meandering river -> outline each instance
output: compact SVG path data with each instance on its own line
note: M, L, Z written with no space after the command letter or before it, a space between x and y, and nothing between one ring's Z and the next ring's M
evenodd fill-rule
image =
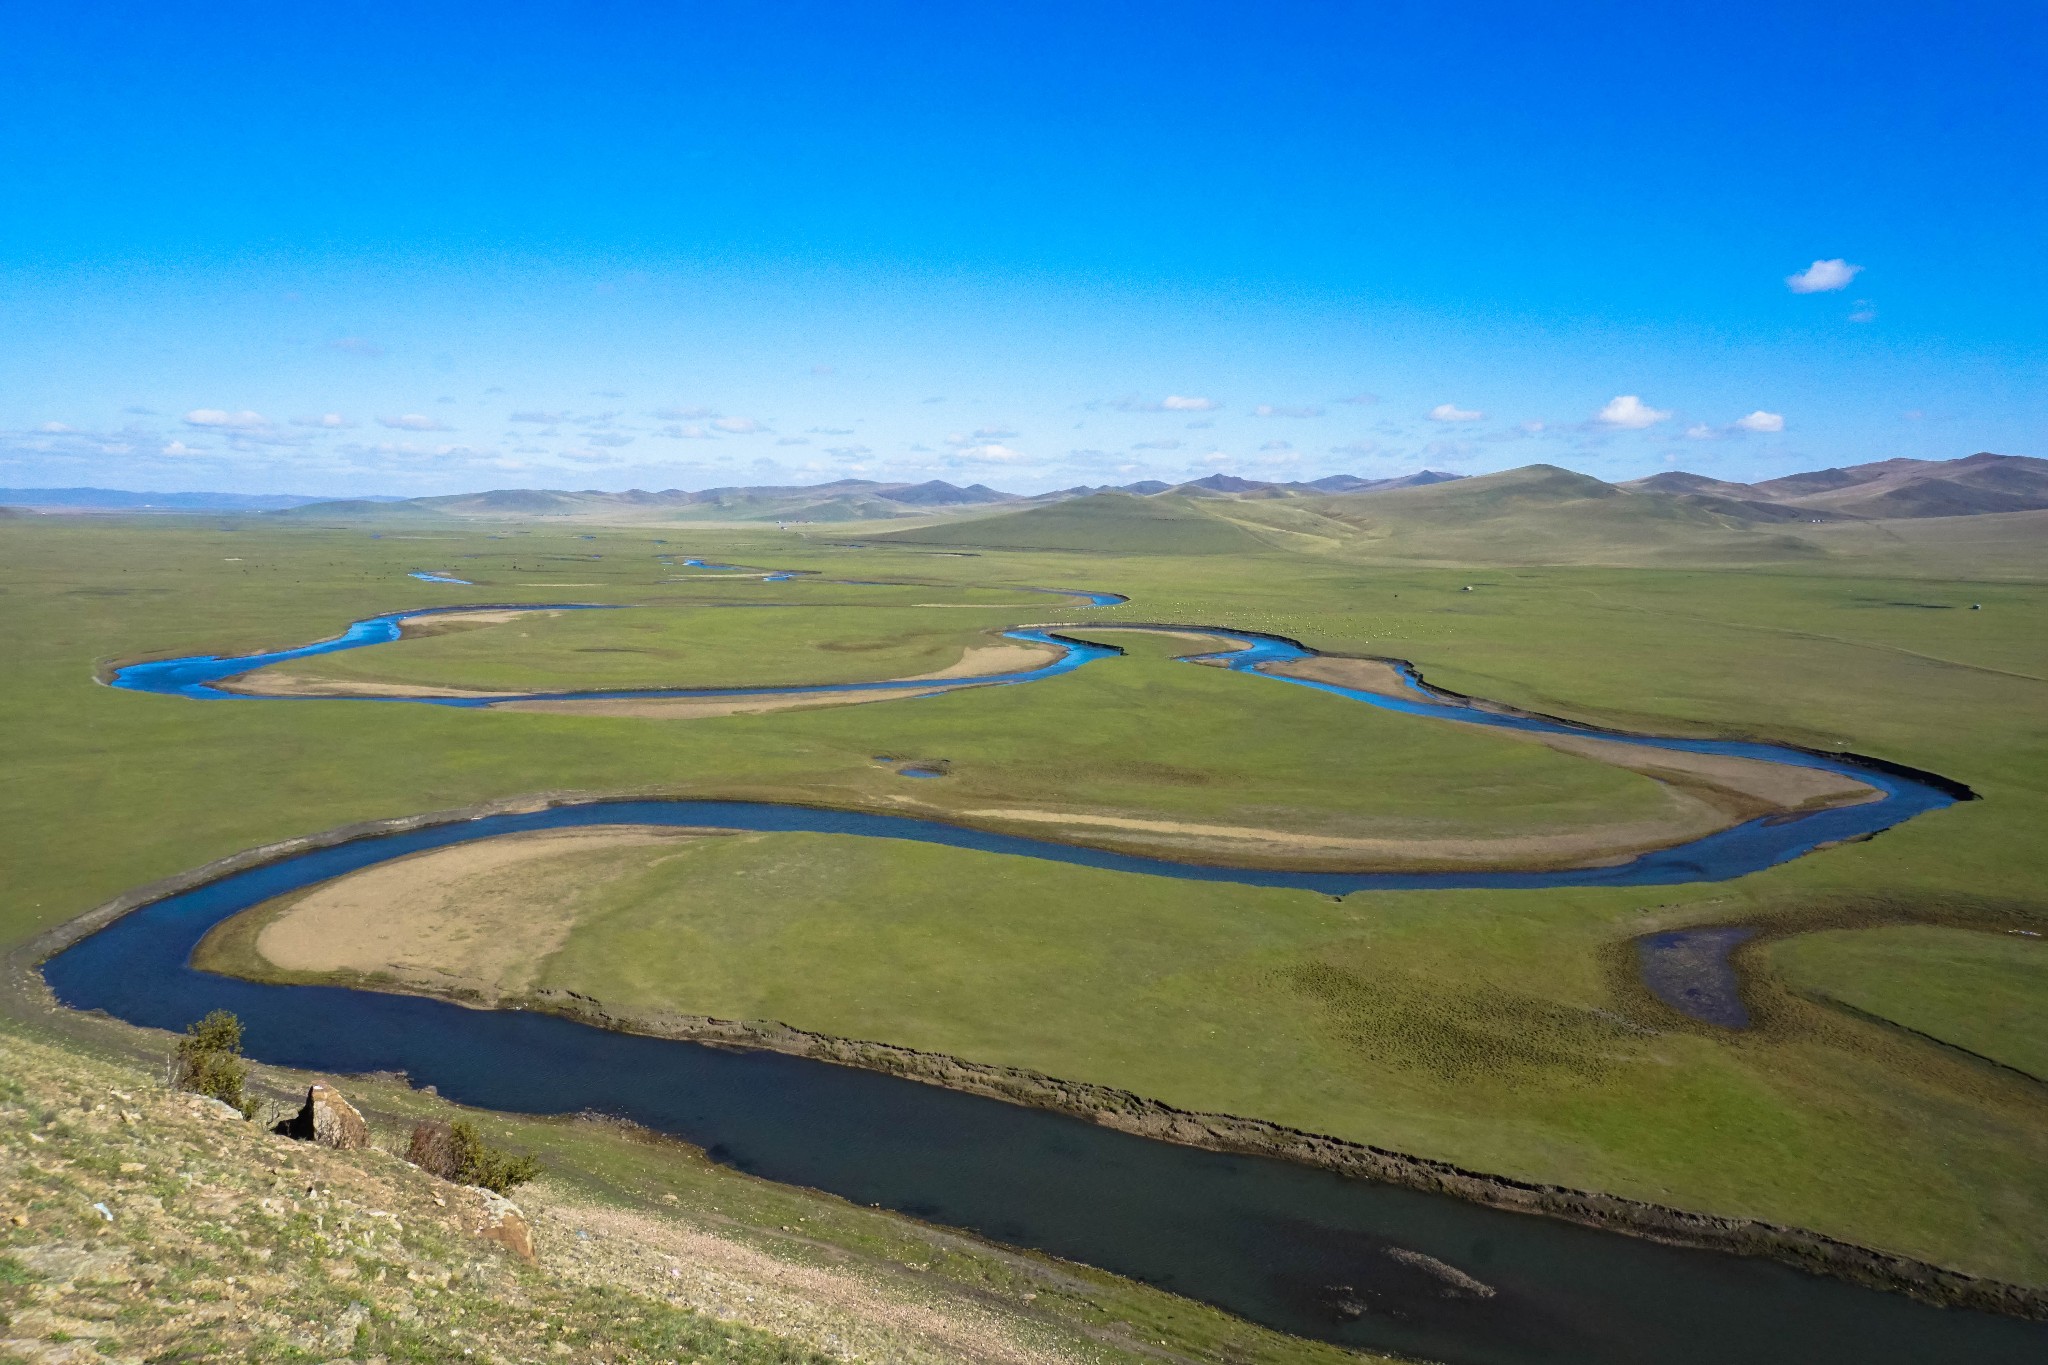
M1679 1248L1261 1158L1222 1155L1130 1136L1072 1118L823 1062L610 1032L546 1014L469 1009L434 1000L344 988L261 984L195 971L189 955L212 925L281 894L414 852L529 830L599 824L664 824L918 840L1150 875L1337 893L1386 888L1660 884L1732 877L1880 830L1968 795L1945 780L1859 759L1761 744L1629 736L1483 707L1429 690L1407 673L1410 695L1388 695L1256 671L1314 653L1273 636L1205 626L1237 643L1207 657L1237 671L1419 716L1816 767L1852 776L1882 793L1864 804L1755 820L1611 867L1520 872L1358 873L1240 869L1123 854L903 817L770 804L673 800L591 803L469 820L312 849L154 901L50 959L44 972L61 1002L172 1030L217 1007L242 1016L249 1053L267 1062L337 1073L396 1070L463 1103L539 1114L603 1110L698 1144L733 1166L1128 1274L1289 1332L1462 1365L1778 1362L2034 1362L2048 1357L2048 1326L1972 1312L1944 1310L1750 1258ZM360 620L333 641L239 658L198 657L131 665L113 676L115 687L208 700L250 699L216 685L254 667L396 640L408 612ZM1008 634L1061 650L1055 662L1024 672L963 680L959 686L1021 685L1066 674L1117 652L1033 627ZM627 694L662 697L933 687L909 683ZM507 698L375 698L472 707ZM616 698L620 693L562 692L543 699Z

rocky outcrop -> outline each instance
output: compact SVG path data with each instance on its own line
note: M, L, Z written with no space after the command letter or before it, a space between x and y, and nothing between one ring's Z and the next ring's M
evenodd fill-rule
M281 1135L304 1141L312 1141L341 1151L369 1147L369 1129L361 1114L337 1090L316 1082L309 1089L304 1105L297 1114L275 1125L273 1131Z
M482 1220L476 1235L498 1244L528 1264L538 1264L530 1225L517 1205L503 1196L482 1187L469 1187L469 1191L482 1201Z

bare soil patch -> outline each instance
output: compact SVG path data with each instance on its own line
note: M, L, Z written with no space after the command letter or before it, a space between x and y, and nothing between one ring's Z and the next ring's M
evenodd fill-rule
M937 687L930 689L884 689L780 695L511 701L494 704L490 709L571 715L590 715L671 720L728 716L931 696L958 688Z
M561 947L573 925L582 892L627 868L577 854L607 854L626 848L668 849L703 835L646 826L541 832L486 840L403 858L325 883L277 911L254 936L254 951L261 960L286 973L384 975L400 983L476 998L495 999L531 988L545 960Z
M1737 821L1773 811L1794 811L1874 801L1883 795L1876 788L1841 774L1735 757L1650 748L1595 736L1557 735L1501 730L1502 737L1543 744L1551 749L1637 772L1703 799ZM1413 699L1417 694L1395 666L1385 660L1322 657L1270 665L1263 672L1324 682L1382 695Z
M1062 651L1050 646L1019 644L969 646L956 663L938 671L908 676L898 681L919 681L982 677L1025 671L1051 664L1062 656Z

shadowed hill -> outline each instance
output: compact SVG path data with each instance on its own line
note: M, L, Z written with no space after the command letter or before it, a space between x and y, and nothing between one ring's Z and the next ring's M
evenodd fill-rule
M1121 553L1223 554L1261 552L1272 547L1256 533L1187 500L1169 496L1144 497L1118 493L1101 493L1029 510L881 535L874 541L1023 549L1076 550Z
M268 512L267 516L295 520L345 519L350 520L430 520L442 515L438 510L424 505L418 501L379 501L364 499L345 499L314 503Z

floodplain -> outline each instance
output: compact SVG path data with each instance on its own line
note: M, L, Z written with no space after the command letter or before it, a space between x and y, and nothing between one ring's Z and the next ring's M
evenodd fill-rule
M683 1015L764 1022L1119 1089L1193 1112L1242 1116L1526 1181L1783 1224L2021 1286L2048 1284L2048 1091L2043 1090L2048 779L2048 577L2010 549L1973 575L1939 528L1776 560L1610 563L1418 563L1351 540L1154 541L947 553L912 542L761 530L620 528L194 520L39 520L1 526L11 658L1 698L13 744L5 934L18 945L119 893L255 846L347 825L525 797L672 795L886 811L1204 861L1564 867L1684 838L1756 812L1721 788L1183 662L1199 642L1114 630L1135 623L1266 631L1338 656L1410 660L1433 685L1550 715L1642 733L1758 739L1872 756L1962 782L1979 798L1734 881L1644 888L1313 893L1160 879L965 850L820 834L533 836L392 862L263 906L215 931L201 965L267 980L337 981L514 1006L573 992L626 1023ZM561 604L626 608L505 616L289 666L312 685L496 691L767 687L906 679L957 669L1015 625L1049 623L1125 654L1043 682L687 719L282 697L198 703L95 686L123 662L303 645L380 611ZM1723 924L1757 929L1733 954L1751 1027L1724 1029L1670 1009L1635 974L1634 941L1658 931ZM789 578L677 567L685 557L792 572ZM1126 604L1098 609L1039 589L1122 593Z

